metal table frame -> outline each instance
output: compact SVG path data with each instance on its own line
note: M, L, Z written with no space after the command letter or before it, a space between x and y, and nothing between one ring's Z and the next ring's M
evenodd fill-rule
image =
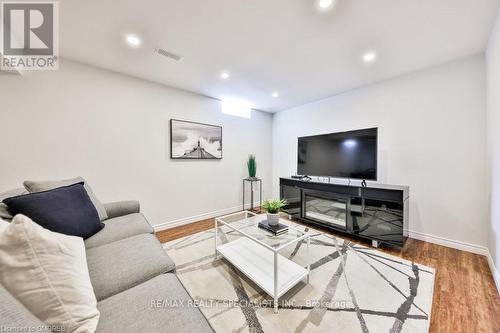
M307 274L305 275L307 283L309 283L310 269L310 233L296 229L302 235L278 247L274 248L243 231L222 220L224 218L235 216L243 212L238 212L231 214L219 218L215 218L214 229L214 254L215 252L214 260L218 260L218 231L219 225L226 226L232 230L244 236L250 240L264 247L273 252L274 256L274 270L273 275L274 283L273 294L269 296L273 297L274 313L278 313L278 302L279 298L290 289L282 290L278 290L278 276L279 268L278 253L285 248L293 244L304 241L307 241L307 267L306 265ZM260 215L249 211L244 211L246 219L247 217ZM258 282L253 280L256 284L260 286ZM294 286L293 284L290 288Z

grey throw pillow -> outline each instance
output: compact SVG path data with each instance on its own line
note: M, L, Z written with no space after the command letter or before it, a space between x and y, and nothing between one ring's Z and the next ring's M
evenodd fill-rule
M29 193L23 188L18 188L20 189L15 189L2 193L0 193L0 218L6 220L10 221L13 217L8 209L8 207L4 204L2 202L4 199L12 197L21 195Z
M97 198L88 183L81 177L69 179L64 180L52 181L24 181L23 184L27 191L31 193L41 192L46 191L65 186L67 186L83 182L84 183L84 187L91 201L95 207L98 213L100 221L106 220L108 217L104 206Z
M0 218L2 219L11 220L13 218L8 209L6 205L2 203L0 203Z

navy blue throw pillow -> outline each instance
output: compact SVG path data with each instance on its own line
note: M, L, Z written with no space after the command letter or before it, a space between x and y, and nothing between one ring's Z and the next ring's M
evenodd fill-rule
M83 182L68 186L62 187L47 191L22 195L5 199L3 201L7 206L12 215L21 214L26 215L36 223L49 230L68 235L78 236L85 239L93 235L104 228L104 224L100 222L99 216L84 187Z

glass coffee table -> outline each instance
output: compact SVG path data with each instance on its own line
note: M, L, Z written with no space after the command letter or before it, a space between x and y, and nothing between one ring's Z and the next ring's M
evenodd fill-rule
M278 312L278 299L303 279L309 282L310 264L309 256L310 234L290 225L285 221L280 219L280 223L289 225L288 231L281 235L275 236L270 232L258 227L258 223L266 219L265 213L260 215L249 211L240 212L220 217L215 219L215 234L214 238L215 248L215 259L218 260L218 253L274 299L274 313ZM307 263L305 267L279 254L280 251L299 242L307 242ZM228 234L234 239L229 240ZM225 242L220 241L219 238L223 238Z

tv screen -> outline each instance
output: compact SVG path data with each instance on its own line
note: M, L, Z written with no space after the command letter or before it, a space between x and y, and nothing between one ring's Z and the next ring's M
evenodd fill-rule
M298 163L297 172L302 175L317 176L324 176L370 180L377 180L377 128L366 129L305 137L298 138Z

